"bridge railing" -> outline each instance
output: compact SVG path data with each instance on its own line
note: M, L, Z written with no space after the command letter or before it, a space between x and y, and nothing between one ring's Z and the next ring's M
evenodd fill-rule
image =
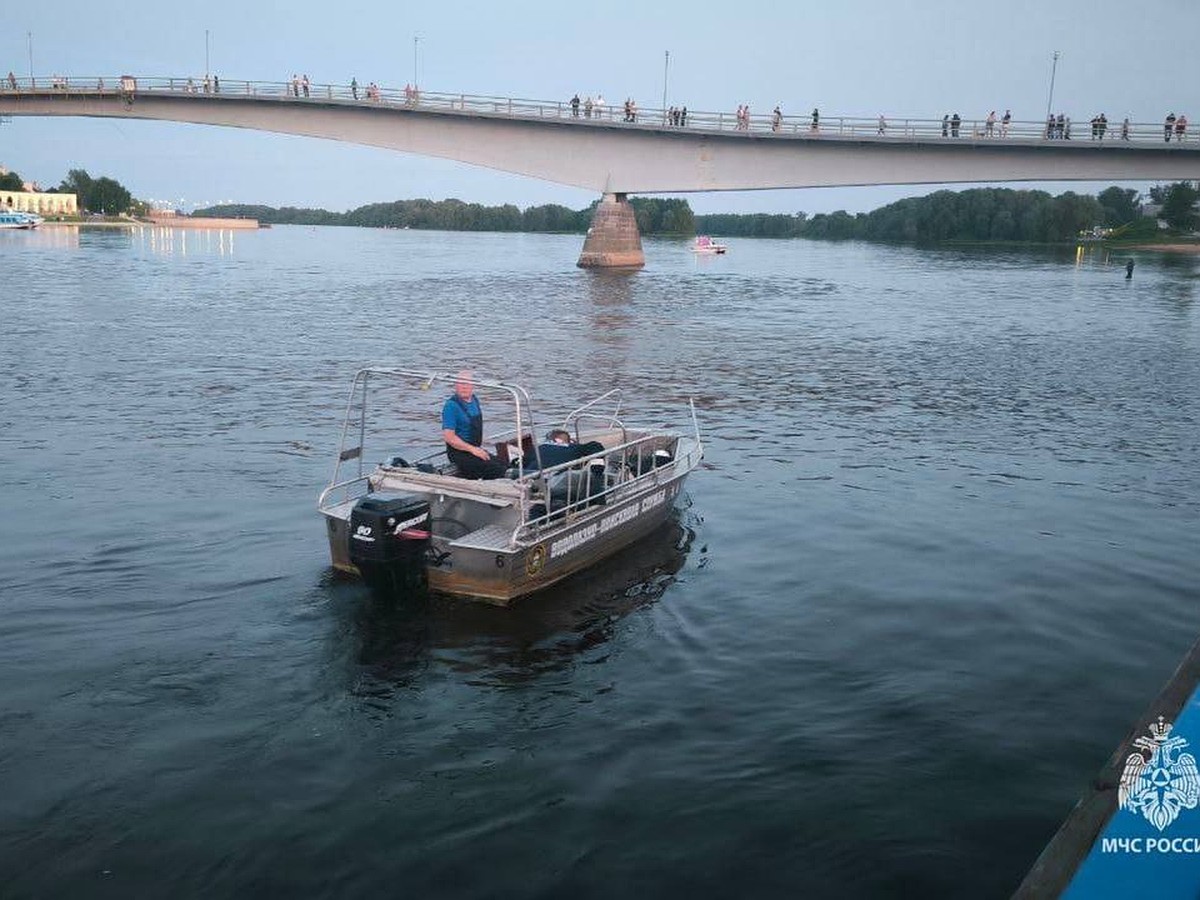
M1102 131L1092 122L1066 122L1052 129L1048 122L977 119L872 118L807 114L801 116L713 111L630 107L623 103L544 100L378 87L373 84L306 84L302 81L266 82L197 77L59 76L14 78L0 80L0 94L34 94L42 96L116 96L131 101L137 96L168 94L210 99L231 97L396 107L438 113L467 114L515 119L558 120L581 126L713 132L814 139L830 137L883 141L944 140L1013 141L1067 140L1105 144L1164 142L1175 146L1198 141L1195 135L1177 124L1167 133L1166 123L1107 122Z

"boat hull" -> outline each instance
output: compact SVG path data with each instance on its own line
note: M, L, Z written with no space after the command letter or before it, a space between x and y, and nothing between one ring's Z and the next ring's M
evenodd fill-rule
M653 488L626 499L612 501L555 528L546 529L535 541L514 546L490 548L453 548L447 558L426 567L429 588L435 592L474 599L503 606L595 565L660 526L669 516L687 473L665 474ZM339 571L359 575L349 556L349 518L326 514L332 563Z
M604 508L603 514L586 517L547 534L534 544L509 551L455 550L451 566L445 568L432 566L427 569L429 587L435 591L474 598L498 605L506 605L523 596L540 590L596 564L649 533L666 521L684 479L680 477L663 484L658 490Z

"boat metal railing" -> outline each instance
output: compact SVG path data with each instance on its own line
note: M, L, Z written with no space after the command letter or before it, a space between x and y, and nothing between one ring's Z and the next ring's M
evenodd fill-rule
M522 521L513 530L511 542L516 545L528 545L542 538L546 530L570 523L580 512L645 492L651 486L676 477L680 471L687 472L697 465L703 453L698 442L692 445L675 432L649 433L602 451L525 476L532 487L529 506L522 510ZM655 453L669 452L670 460L657 460ZM600 489L596 489L596 478L602 479ZM531 515L540 508L539 514Z
M359 478L365 477L363 456L367 437L368 397L369 381L373 376L411 382L420 390L427 390L435 384L453 385L459 378L458 373L418 372L382 367L365 367L355 374L349 393L331 485L339 484L342 464L357 460ZM482 388L507 394L514 410L516 427L501 434L534 433L536 427L532 413L532 404L527 391L522 386L480 379L468 378L466 382L477 388ZM357 420L357 445L348 447L347 440L352 425ZM432 459L445 454L443 449L420 460ZM341 483L352 484L356 478Z
M688 110L685 117L654 106L627 114L622 103L587 104L586 99L576 107L571 102L432 91L407 86L402 88L327 83L303 85L284 82L171 77L93 76L14 77L0 80L0 94L75 97L114 96L131 103L139 96L171 95L201 99L253 99L408 109L414 111L517 119L556 120L584 127L739 133L747 136L816 139L835 137L877 141L954 140L1047 142L1058 139L1103 145L1164 144L1168 147L1197 143L1194 135L1173 125L1168 137L1166 122L1108 121L1102 134L1093 130L1091 120L1066 122L1062 130L1050 129L1046 120L991 120L986 116L952 122L947 119L912 117L864 117L805 113L801 115L747 114L742 116L730 111Z

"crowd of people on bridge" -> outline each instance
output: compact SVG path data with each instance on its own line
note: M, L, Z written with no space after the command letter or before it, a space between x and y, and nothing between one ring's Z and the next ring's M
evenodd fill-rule
M973 138L1008 138L1013 120L1011 110L1006 109L1001 117L994 108L983 119L966 123L968 135ZM577 92L568 102L571 117L608 120L612 113L602 94L581 98ZM1163 141L1181 143L1187 139L1188 116L1171 112L1163 120ZM1048 140L1071 140L1071 118L1063 113L1047 117L1041 136ZM217 75L206 75L201 79L187 78L183 91L189 93L220 93L220 81ZM311 83L308 75L294 73L285 84L285 93L297 99L311 97ZM374 82L361 86L356 77L351 79L349 89L354 101L363 98L376 102L382 101L380 87ZM958 139L963 133L964 121L957 111L944 115L941 121L941 137ZM679 127L688 127L690 114L687 106L671 106L663 111L663 124ZM1090 119L1090 136L1092 141L1104 141L1108 134L1108 117L1103 111ZM739 131L750 131L752 127L750 104L737 105L734 128ZM638 122L638 107L635 100L628 98L623 102L623 121L630 124ZM783 130L784 118L781 104L776 104L768 121L770 130L777 133ZM404 88L405 105L416 105L421 97L416 85L406 84ZM0 83L0 90L19 91L19 82L11 70ZM1130 119L1127 115L1120 124L1119 139L1128 142L1133 137ZM49 79L51 90L68 90L69 82L66 76L54 75ZM888 119L881 113L876 122L875 133L881 136L888 134ZM820 115L818 107L811 111L809 130L814 133L820 131ZM104 90L104 79L98 79L97 90Z
M610 112L602 94L597 94L594 100L590 94L582 102L577 92L569 102L572 112L572 117L579 118L581 110L584 118L589 118L605 119L609 118Z

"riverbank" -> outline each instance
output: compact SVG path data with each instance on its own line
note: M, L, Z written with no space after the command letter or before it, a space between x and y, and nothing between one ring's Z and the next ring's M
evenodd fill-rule
M1200 254L1200 241L1179 241L1177 242L1133 243L1114 243L1106 244L1110 249L1155 251L1190 254Z
M122 229L131 229L148 227L181 228L200 230L256 230L263 226L256 220L241 218L191 217L151 217L147 219L65 219L45 220L40 227L47 228Z

